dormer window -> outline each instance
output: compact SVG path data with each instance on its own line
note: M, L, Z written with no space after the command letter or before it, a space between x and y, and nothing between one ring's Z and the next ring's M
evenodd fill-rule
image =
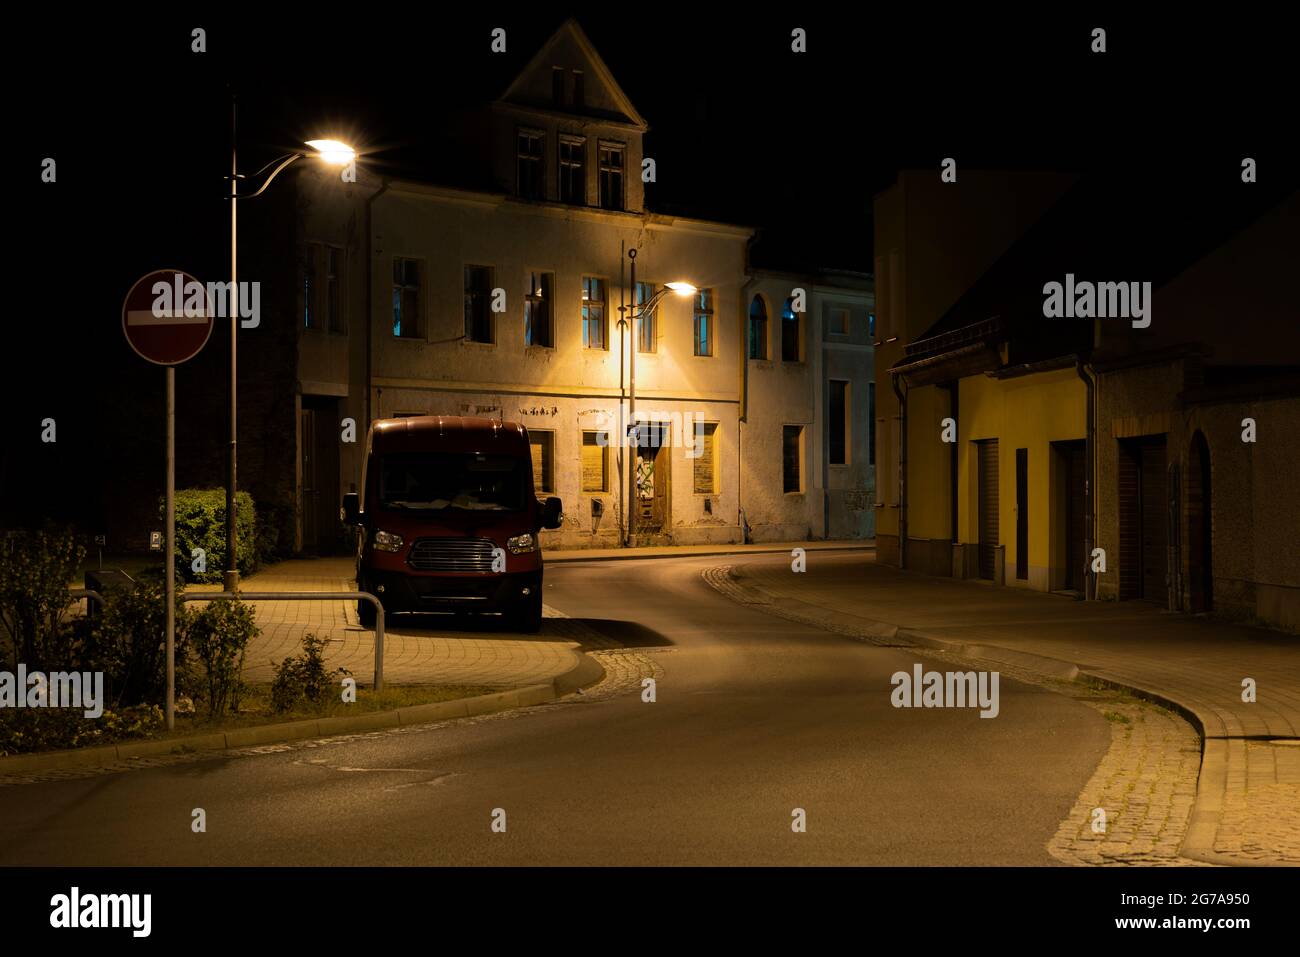
M560 67L553 67L552 74L552 92L553 104L557 107L563 107L565 100L564 94L565 90L565 70Z

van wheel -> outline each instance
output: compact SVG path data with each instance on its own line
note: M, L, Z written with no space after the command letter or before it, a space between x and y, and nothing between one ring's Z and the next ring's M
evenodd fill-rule
M377 612L373 604L371 604L368 600L358 600L357 609L359 623L363 628L372 629L376 627Z
M522 633L537 633L540 629L542 621L542 604L540 592L517 603L509 616L509 622L510 630Z

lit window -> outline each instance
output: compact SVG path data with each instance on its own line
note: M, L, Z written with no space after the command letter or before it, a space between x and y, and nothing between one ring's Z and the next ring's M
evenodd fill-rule
M525 322L524 337L525 345L533 346L552 347L554 343L553 333L552 274L544 272L530 272L527 293L525 299Z
M694 355L699 356L713 356L713 291L709 289L700 289L695 297L694 322Z
M606 303L605 280L593 277L582 277L583 300L582 305L583 343L586 348L601 349L606 348Z
M788 362L800 362L800 323L798 315L793 311L793 299L787 299L782 312L781 336L782 342L782 360Z
M647 313L641 314L638 321L638 352L653 353L657 348L657 304L655 309ZM635 301L638 311L653 298L656 292L655 283L638 282L635 291Z
M749 315L749 344L748 359L766 360L767 356L767 313L764 301L760 296L755 296L751 303Z
M417 260L394 257L392 297L393 301L393 336L405 338L418 338L421 334L420 322L421 296L421 264Z

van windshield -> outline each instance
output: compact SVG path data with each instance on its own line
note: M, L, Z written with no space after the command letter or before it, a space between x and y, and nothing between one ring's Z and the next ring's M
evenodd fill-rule
M456 510L475 511L522 511L526 501L524 460L515 457L474 453L422 452L402 452L383 455L379 465L378 505L383 509L430 511Z

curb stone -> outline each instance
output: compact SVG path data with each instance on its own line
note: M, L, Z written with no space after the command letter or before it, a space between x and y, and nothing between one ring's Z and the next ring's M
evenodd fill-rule
M985 644L966 644L897 625L844 612L835 612L838 633L848 633L843 620L854 620L858 636L880 643L884 640L940 650L982 660L1000 661L1074 682L1089 681L1157 704L1178 713L1195 729L1201 741L1202 759L1195 802L1179 856L1208 863L1230 866L1261 865L1257 862L1248 862L1214 851L1214 843L1220 824L1228 778L1230 738L1207 736L1205 722L1193 709L1166 694L1105 674L1092 672L1071 661ZM776 596L749 582L740 583L732 567L706 569L701 577L718 592L738 603L762 606L773 614L816 626L829 610L785 596Z
M162 756L189 751L220 751L364 731L400 727L492 713L550 702L600 682L606 676L603 666L581 650L575 667L548 682L483 695L359 715L309 719L161 740L129 741L114 745L45 753L0 756L0 774L61 770L115 764L124 759Z
M676 553L666 552L649 552L651 547L644 549L634 547L620 550L615 554L602 554L592 555L588 553L606 550L588 549L562 549L544 552L544 561L558 563L585 561L598 561L641 560L679 558L699 558L723 556L788 553L791 547L808 547L806 542L803 546L789 545L782 547L728 546L722 545L705 550ZM819 547L815 546L807 550L819 552L862 551L875 551L874 544L841 544Z

